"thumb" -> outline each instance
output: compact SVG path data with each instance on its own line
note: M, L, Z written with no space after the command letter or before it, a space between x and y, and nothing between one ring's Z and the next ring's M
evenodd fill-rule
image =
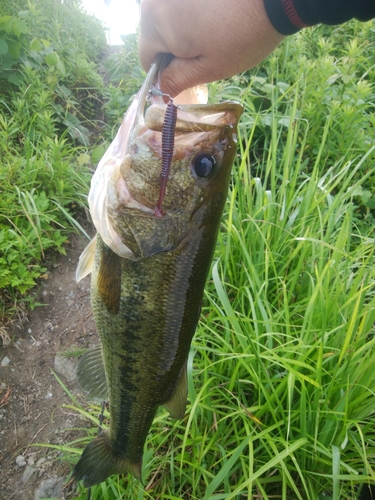
M199 56L194 58L173 58L169 65L162 71L160 78L160 86L162 91L174 97L187 89L197 85L214 81L216 78L215 74L206 67L204 57Z

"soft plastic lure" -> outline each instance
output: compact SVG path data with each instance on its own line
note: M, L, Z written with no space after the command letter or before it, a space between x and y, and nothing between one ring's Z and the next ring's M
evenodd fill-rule
M178 106L174 102L170 95L164 93L158 89L152 87L149 92L150 96L158 96L169 99L164 119L162 130L162 162L161 181L158 201L154 210L157 217L162 217L163 215L162 206L165 194L168 178L173 157L175 136L175 132Z

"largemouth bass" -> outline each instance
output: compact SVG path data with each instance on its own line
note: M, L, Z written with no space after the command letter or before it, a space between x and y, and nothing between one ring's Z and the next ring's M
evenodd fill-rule
M190 345L198 322L203 293L212 258L229 182L231 167L236 151L236 127L243 107L234 101L211 105L199 103L199 91L191 91L195 104L178 105L174 152L164 199L162 216L156 214L155 206L159 196L161 164L161 134L166 108L164 101L158 97L147 107L150 97L149 90L157 78L159 64L153 64L142 87L126 114L117 136L102 159L92 180L89 197L90 211L98 234L82 254L77 271L78 280L92 271L91 298L94 317L101 340L101 347L88 350L81 360L78 370L78 381L91 397L109 401L110 418L109 431L103 431L85 449L74 470L74 476L88 487L103 481L112 474L131 473L141 481L142 458L145 441L158 407L163 404L175 419L183 418L187 399L187 381L186 366Z

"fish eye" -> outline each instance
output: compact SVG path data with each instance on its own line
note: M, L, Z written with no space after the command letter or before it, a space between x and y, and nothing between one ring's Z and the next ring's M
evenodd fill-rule
M208 153L202 153L195 157L193 164L193 168L197 176L202 178L206 178L210 176L214 172L216 165L216 160L214 156Z

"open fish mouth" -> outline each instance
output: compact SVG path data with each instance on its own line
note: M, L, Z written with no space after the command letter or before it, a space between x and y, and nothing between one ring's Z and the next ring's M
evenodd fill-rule
M183 209L179 192L187 193L189 189L193 190L190 177L195 175L186 159L192 159L201 152L212 151L216 161L219 165L226 149L236 142L235 131L238 120L242 112L242 106L235 102L224 102L217 104L207 104L207 88L203 86L187 90L172 100L176 106L176 119L172 132L174 141L173 150L173 158L165 195L162 196L163 216L174 217L173 222L162 221L157 227L158 212L155 208L160 202L163 147L162 149L162 133L167 108L161 92L155 96L150 90L158 85L158 78L163 59L159 59L151 68L140 90L129 107L117 135L100 162L92 180L88 199L93 223L105 243L119 256L130 259L136 259L147 254L142 249L138 250L134 244L129 246L128 240L134 239L124 227L124 215L141 217L153 220L149 225L150 235L178 229L182 224L174 216ZM166 251L175 245L178 238L173 240L155 245L155 251ZM186 208L192 212L191 205ZM181 232L179 239L184 236Z

